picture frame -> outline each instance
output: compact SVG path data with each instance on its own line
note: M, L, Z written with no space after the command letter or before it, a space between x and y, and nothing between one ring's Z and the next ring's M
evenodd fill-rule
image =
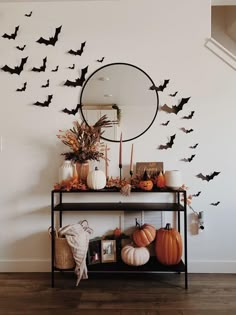
M87 264L90 265L97 264L101 263L101 238L94 238L96 239L91 239L89 242L89 244L87 256Z
M164 171L164 163L162 162L136 162L136 174L141 177L142 177L145 171L147 171L148 177L149 175L151 179L152 178L158 175L159 173Z
M102 240L101 243L101 262L104 263L115 262L117 261L116 252L116 240Z

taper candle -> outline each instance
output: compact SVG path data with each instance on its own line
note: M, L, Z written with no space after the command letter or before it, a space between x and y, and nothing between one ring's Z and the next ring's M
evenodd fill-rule
M107 179L109 175L108 172L108 149L106 144L105 149L105 173L106 179Z
M133 152L134 144L132 144L131 149L130 165L130 174L132 177L133 173Z
M119 168L122 168L122 134L121 132L120 139L119 154Z

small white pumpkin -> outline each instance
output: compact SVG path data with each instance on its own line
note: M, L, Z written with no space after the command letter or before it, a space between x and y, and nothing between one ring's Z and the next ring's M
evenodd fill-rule
M106 177L104 172L100 170L96 167L95 166L95 170L89 172L88 176L87 177L87 185L90 189L97 190L103 189L106 185Z
M148 249L145 247L135 247L129 244L129 245L124 246L121 251L121 257L124 263L125 263L128 265L135 266L139 266L143 265L147 263L150 257L150 253Z

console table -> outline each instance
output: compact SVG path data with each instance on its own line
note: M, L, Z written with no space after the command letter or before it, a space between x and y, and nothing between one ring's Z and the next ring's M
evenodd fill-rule
M73 194L84 194L93 192L105 195L111 193L120 193L118 189L105 189L97 191L93 191L89 190L85 191L71 191L53 190L51 193L51 228L54 232L55 222L55 214L59 214L59 225L62 226L63 212L86 211L108 211L110 212L119 210L122 211L160 211L177 212L177 228L180 233L181 227L180 217L183 213L183 229L184 235L183 240L184 250L183 259L178 265L166 266L159 263L155 257L151 257L147 264L137 267L133 266L129 266L122 262L90 265L88 267L88 272L170 272L185 273L185 289L188 289L188 275L187 252L187 193L184 189L173 190L165 188L166 189L154 189L151 191L142 191L138 189L131 192L133 194L140 193L145 195L154 193L157 194L169 193L174 194L174 202L169 203L149 202L91 202L91 200L87 202L82 202L78 201L74 202L63 202L63 196ZM58 270L54 265L55 250L54 233L52 233L51 242L51 286L54 287L54 272ZM183 206L181 203L181 197L183 200Z

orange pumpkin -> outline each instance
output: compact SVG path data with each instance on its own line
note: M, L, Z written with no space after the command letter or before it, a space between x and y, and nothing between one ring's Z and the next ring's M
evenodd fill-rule
M115 238L120 236L121 234L121 229L119 228L115 228L115 230L113 232Z
M136 227L138 227L134 232L132 236L133 238L133 240L138 247L143 247L147 246L152 242L153 242L156 236L156 228L150 224L145 224L141 226L136 219Z
M157 230L156 236L155 249L156 256L159 262L165 265L173 265L177 264L181 261L182 253L182 239L180 233L175 229L170 227L170 223L167 223L165 228L160 228L162 229Z
M152 180L148 178L147 171L145 170L143 177L143 178L139 183L139 187L143 190L148 191L152 190L153 186L153 184Z

